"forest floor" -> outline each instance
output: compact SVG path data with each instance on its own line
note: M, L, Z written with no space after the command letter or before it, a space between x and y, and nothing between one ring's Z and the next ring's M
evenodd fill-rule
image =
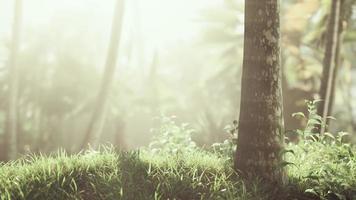
M339 143L335 141L328 144L324 142L306 142L296 145L289 145L286 155L288 162L286 166L289 177L289 184L282 188L266 187L257 182L251 183L245 183L233 172L231 157L220 153L197 148L186 152L178 152L174 154L161 152L153 153L147 150L125 153L108 148L98 151L90 151L81 154L69 156L62 152L51 156L27 156L15 162L4 164L0 167L0 196L2 200L9 200L34 199L38 200L59 199L83 199L87 200L102 199L125 199L130 200L175 199L187 200L194 199L221 200L236 199L302 199L351 200L356 198L356 149L348 144Z

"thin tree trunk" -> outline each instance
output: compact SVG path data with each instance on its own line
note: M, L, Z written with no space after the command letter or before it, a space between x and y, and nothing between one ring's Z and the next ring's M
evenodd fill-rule
M235 168L243 177L250 178L254 178L258 177L267 182L281 184L284 182L285 174L281 164L283 159L281 154L284 139L283 132L284 127L281 84L282 80L280 61L280 31L279 8L279 0L249 0L245 2L245 23L244 46L242 85L240 110L239 125L237 149L235 157Z
M102 80L101 85L96 101L94 109L93 114L89 122L89 125L81 148L86 148L89 143L93 141L97 142L105 119L104 115L106 107L108 96L111 88L117 63L119 43L120 42L123 19L124 5L124 0L117 0L113 18L111 37L109 46L108 53L106 60L105 71ZM97 144L93 144L94 146Z
M319 93L319 97L323 100L323 103L319 104L317 110L318 115L320 115L325 123L325 124L320 127L320 134L324 134L327 129L328 122L328 118L331 114L333 101L334 100L335 82L337 70L337 66L339 62L340 40L340 36L342 32L342 29L340 21L341 17L340 16L341 14L342 0L333 0L332 2L327 33L327 39L323 63L323 70L321 80L321 84Z
M18 67L17 58L19 46L22 9L22 0L16 0L14 7L14 18L12 30L12 43L9 64L9 85L8 104L7 117L6 122L5 145L6 156L7 156L6 160L16 159L17 155L18 147L17 142L18 130L17 126L18 116L18 101L19 71Z

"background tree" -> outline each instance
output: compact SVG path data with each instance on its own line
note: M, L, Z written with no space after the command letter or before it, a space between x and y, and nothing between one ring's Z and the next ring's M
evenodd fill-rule
M111 37L109 45L108 54L106 60L104 75L103 75L100 89L94 106L93 114L89 122L88 130L87 130L82 147L84 148L92 141L94 146L98 141L99 136L103 125L105 121L105 112L107 100L113 80L117 63L119 43L121 37L124 7L124 0L117 0L113 17Z
M8 103L7 110L5 138L4 141L5 142L6 160L15 159L17 155L18 144L17 146L18 136L18 92L19 81L18 58L18 54L20 38L20 32L22 13L22 0L16 0L14 6L14 14L12 32L12 40L10 56L9 63L8 90Z
M235 168L244 176L248 177L253 176L257 176L268 182L277 183L282 183L284 175L283 169L279 167L282 161L281 151L284 138L283 133L283 125L281 83L280 48L279 42L280 38L279 0L268 0L264 1L256 0L250 0L245 2L245 24L243 65L241 98L237 150L235 157Z
M322 118L322 119L326 124L320 127L320 133L322 134L325 132L327 125L328 118L327 117L331 115L332 107L334 97L336 75L338 67L339 62L340 42L341 42L340 37L342 32L341 13L342 4L343 0L333 0L330 8L331 10L329 17L329 21L326 38L326 44L323 65L323 70L321 80L321 84L319 94L320 99L323 100L323 103L319 104L317 112Z

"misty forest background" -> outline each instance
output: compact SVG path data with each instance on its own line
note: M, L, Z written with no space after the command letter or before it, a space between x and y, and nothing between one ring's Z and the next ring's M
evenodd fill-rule
M33 0L24 2L14 9L13 1L0 1L0 37L1 41L0 56L0 114L1 158L5 161L10 147L6 145L7 125L16 123L15 138L10 145L16 146L17 155L29 152L49 152L62 148L69 152L80 151L90 126L94 123L95 144L113 144L123 149L133 149L150 143L155 131L160 125L162 116L176 116L175 121L190 124L194 129L193 139L200 145L208 145L228 139L225 127L239 117L240 83L242 65L244 5L242 1L227 0L223 1L176 1L172 2L155 0L151 2L136 0L128 1L125 6L122 25L119 31L121 36L114 75L102 113L95 121L101 121L99 125L91 119L96 106L97 98L104 74L115 1L100 2L92 0L88 1L53 1ZM292 114L296 112L306 112L305 100L311 100L317 97L320 84L330 1L310 0L306 1L286 0L281 3L281 19L284 115L286 130L293 130L305 126L305 121L293 118ZM356 84L352 77L356 76L355 64L356 60L356 23L353 5L343 8L342 16L345 29L342 35L342 44L340 50L340 63L337 70L335 97L332 114L337 120L331 122L331 132L344 131L353 134L356 127L355 117L356 113ZM16 79L16 105L11 105L11 79ZM12 123L6 118L10 105L15 106L17 116ZM16 68L17 77L11 76L11 68Z
M290 199L313 200L351 200L356 198L356 13L356 0L196 0L192 1L142 0L75 0L24 0L0 1L0 199L210 199Z

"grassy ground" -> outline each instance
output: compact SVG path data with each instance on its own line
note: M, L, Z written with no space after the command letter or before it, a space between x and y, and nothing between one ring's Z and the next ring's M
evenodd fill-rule
M90 152L79 155L68 156L63 153L59 153L51 157L29 156L18 161L1 166L0 171L0 199L34 199L38 200L59 199L121 199L134 200L157 199L180 199L184 200L195 199L310 199L325 199L330 200L345 199L349 200L356 199L356 149L346 144L324 144L320 141L287 146L291 151L286 154L289 162L294 163L287 166L290 183L284 188L263 187L257 182L248 184L241 181L231 168L231 159L227 156L216 153L199 150L195 150L187 152L167 153L150 153L146 151L126 153L118 153L112 150L105 150L98 152Z

